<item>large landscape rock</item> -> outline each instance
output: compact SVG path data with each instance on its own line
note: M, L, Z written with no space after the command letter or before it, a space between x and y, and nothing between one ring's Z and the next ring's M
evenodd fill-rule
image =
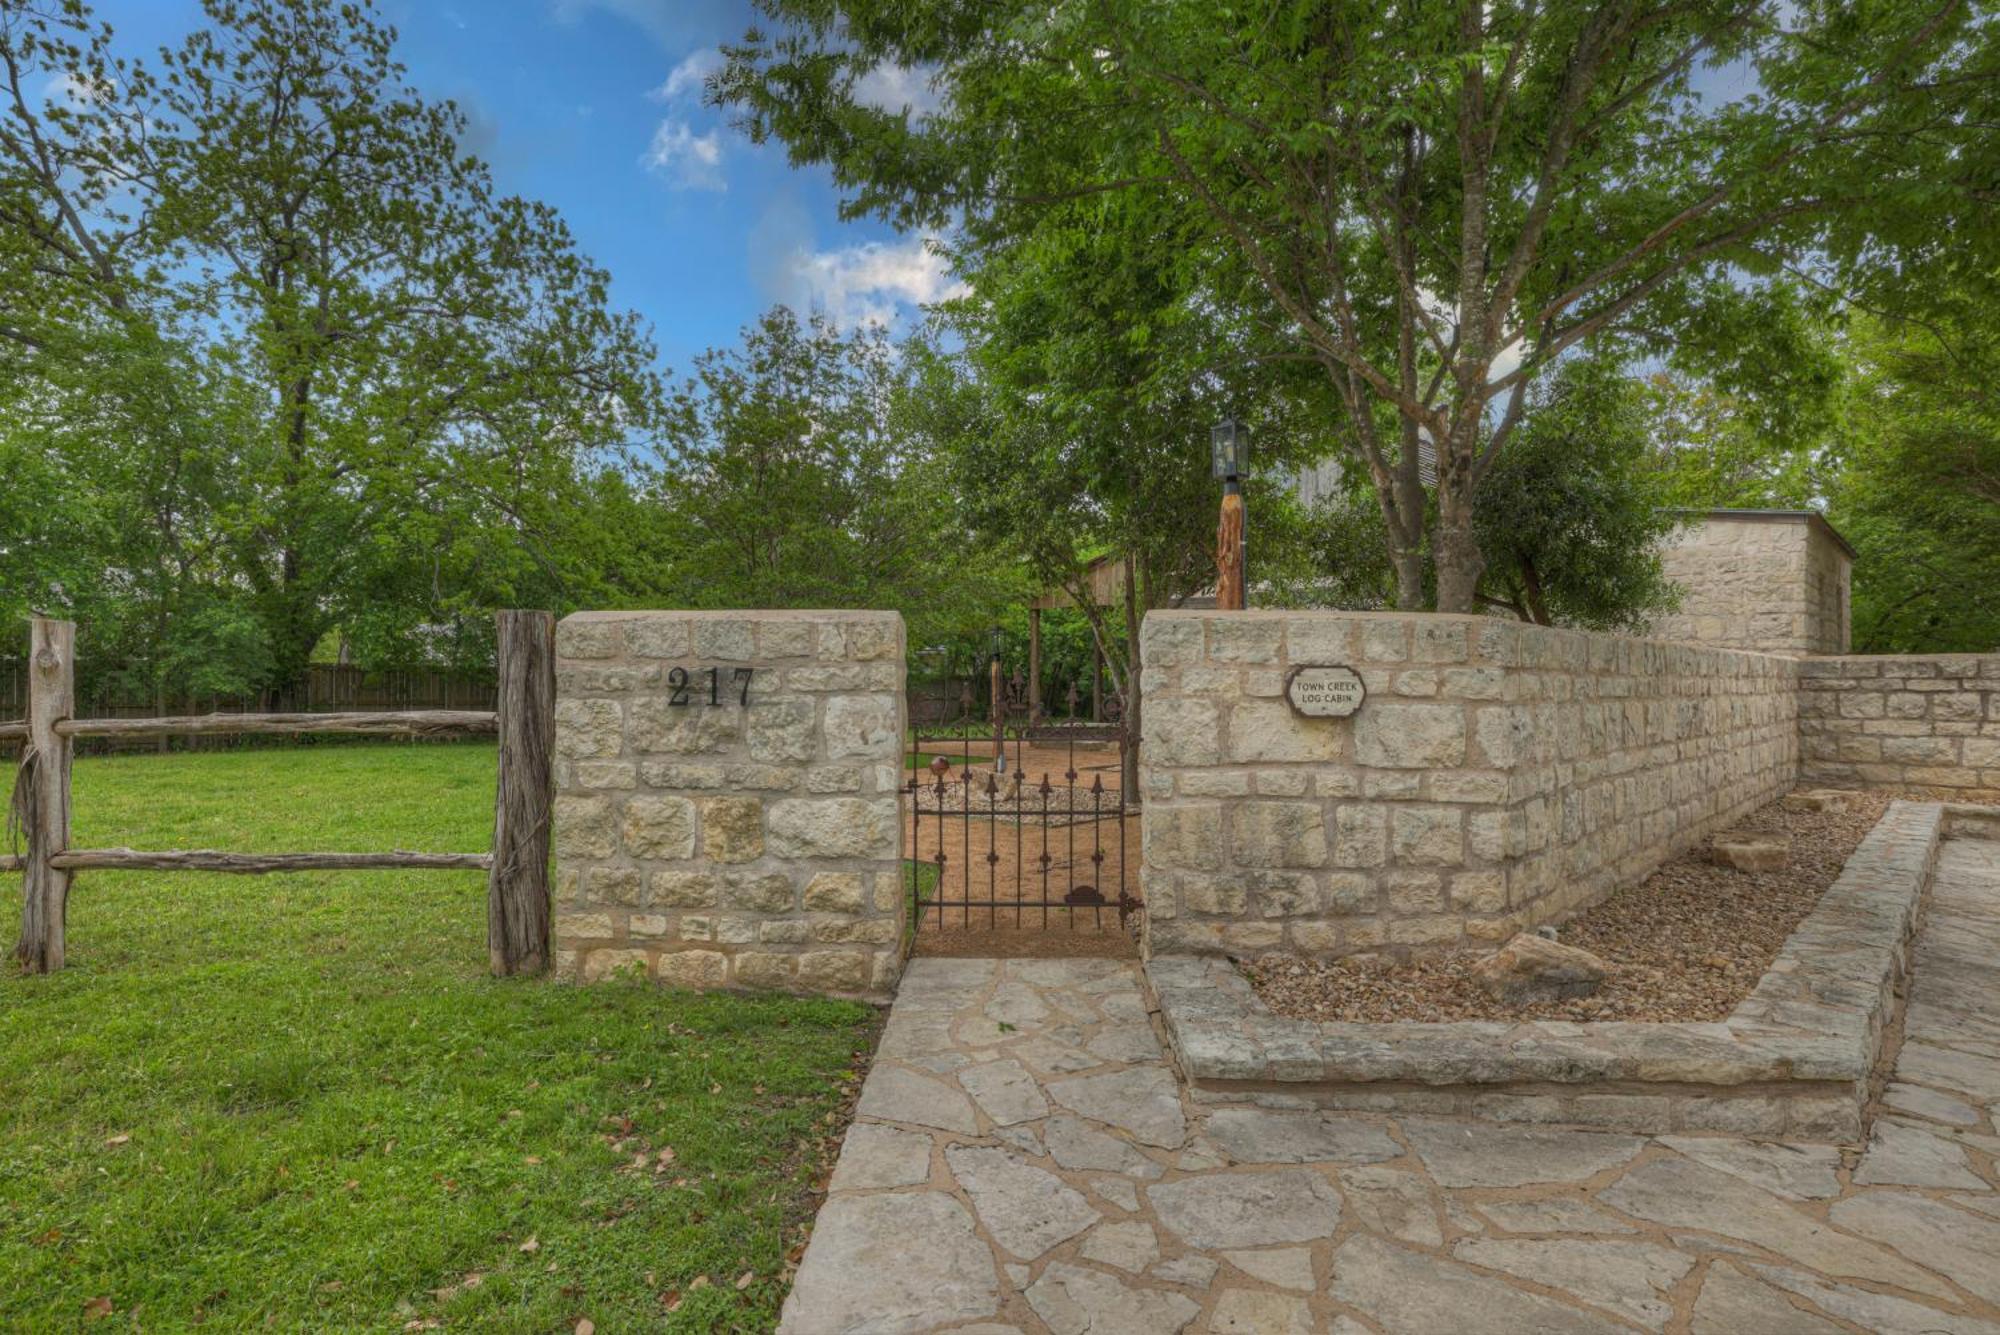
M1744 871L1777 871L1789 866L1791 843L1789 835L1781 832L1758 831L1734 831L1715 835L1712 844L1712 859L1716 864Z
M1502 948L1473 966L1472 976L1482 989L1503 1000L1519 1003L1565 999L1589 995L1597 990L1610 971L1604 961L1587 951L1528 933L1515 935Z

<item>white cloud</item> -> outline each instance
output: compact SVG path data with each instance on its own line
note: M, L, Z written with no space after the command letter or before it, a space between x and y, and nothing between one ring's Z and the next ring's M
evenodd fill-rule
M871 242L825 251L794 250L782 268L792 292L785 295L790 302L824 314L845 329L863 325L893 326L906 309L963 296L971 289L950 274L946 259L931 247L930 238L919 236L893 242Z
M669 74L665 82L650 94L655 100L672 101L688 98L699 100L706 77L722 68L724 60L718 49L703 48L695 51L679 62Z
M722 170L723 151L721 131L713 129L698 135L685 121L670 116L656 128L652 141L642 159L645 166L667 177L678 188L724 191L728 186Z
M933 72L885 63L876 67L856 81L853 91L854 99L863 105L894 113L907 110L915 120L933 114L941 105L942 98L931 85Z

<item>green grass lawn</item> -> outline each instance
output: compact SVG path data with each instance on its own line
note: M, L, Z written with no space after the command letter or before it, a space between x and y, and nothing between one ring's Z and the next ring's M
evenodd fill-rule
M567 1330L586 1317L600 1330L768 1330L786 1287L786 1267L872 1033L873 1012L857 1004L769 997L698 997L631 982L582 988L487 977L482 873L378 871L251 876L81 872L70 896L67 971L49 978L0 971L0 1329L66 1329L110 1303L118 1328ZM494 759L490 745L325 747L78 760L75 778L77 844L258 850L485 850L490 844ZM1 938L15 937L19 876L0 873Z

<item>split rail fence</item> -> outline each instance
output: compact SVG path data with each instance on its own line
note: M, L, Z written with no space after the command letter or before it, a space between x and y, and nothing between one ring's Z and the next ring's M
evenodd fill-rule
M497 613L497 707L493 710L422 710L204 715L149 718L75 718L75 624L38 618L30 624L27 718L0 726L0 742L20 741L22 751L9 818L10 850L0 854L0 870L23 874L21 935L14 954L26 972L53 972L64 967L66 906L74 872L101 869L178 870L237 873L404 868L480 869L488 872L488 959L494 975L542 972L548 964L554 703L554 618L550 612L509 610ZM500 744L492 853L156 851L71 847L71 771L75 738L250 734L348 734L385 737L496 735Z

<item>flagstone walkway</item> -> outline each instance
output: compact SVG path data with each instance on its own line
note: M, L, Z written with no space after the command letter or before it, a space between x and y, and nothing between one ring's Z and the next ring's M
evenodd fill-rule
M1713 1137L1640 1137L1429 1118L1201 1108L1185 1096L1161 1048L1136 965L1118 960L917 959L910 965L780 1326L791 1335L957 1331L965 1334L1162 1335L1171 1332L1436 1332L1693 1332L1697 1335L1826 1335L1840 1331L2000 1335L2000 961L2000 841L1948 841L1915 956L1905 1041L1865 1153Z

